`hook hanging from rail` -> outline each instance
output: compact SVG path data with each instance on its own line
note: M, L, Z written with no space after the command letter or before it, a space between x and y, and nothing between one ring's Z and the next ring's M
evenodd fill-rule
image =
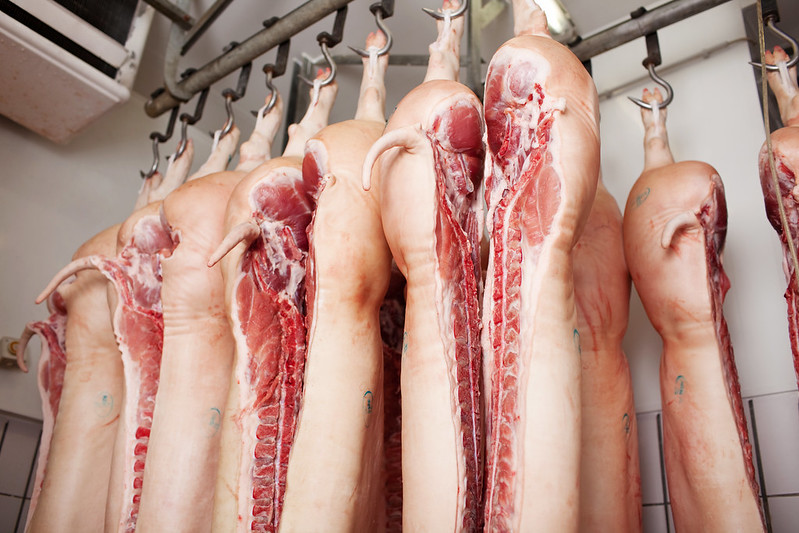
M266 105L259 110L250 112L257 117L266 115L276 104L278 95L278 91L273 82L274 78L280 77L285 73L288 60L290 45L290 39L279 44L276 56L275 63L268 63L264 65L262 70L266 76L265 84L270 93L270 97ZM268 28L278 21L279 17L273 17L263 22L264 27Z
M659 66L662 62L657 32L651 32L645 36L648 56L642 62L643 66L647 68L651 79L666 91L666 96L663 102L658 104L658 108L664 108L672 102L673 98L673 90L670 84L658 75L655 70L655 66ZM627 97L632 101L639 106L646 109L653 109L652 105L647 103L640 99L632 97ZM630 14L632 18L637 18L644 14L645 10L643 7Z
M384 46L377 51L377 55L380 56L387 54L391 48L393 43L393 37L391 32L384 23L384 19L393 15L394 0L382 0L384 1L375 3L370 6L370 10L375 17L376 24L386 38L386 42ZM362 49L349 46L351 50L360 56L366 58L370 57L370 53Z
M336 74L336 65L330 54L329 49L340 43L343 37L344 24L346 20L347 6L345 5L336 12L333 31L332 33L326 32L320 32L317 36L317 41L319 44L323 55L329 67L330 71L329 76L320 82L320 87L326 86L334 81ZM297 77L307 84L313 86L314 82L302 76Z
M766 27L776 34L790 43L793 50L793 57L789 60L785 66L789 68L795 65L799 62L799 43L788 34L779 29L775 24L780 21L778 9L776 1L762 2L763 21ZM770 71L775 71L779 70L779 65L775 64L774 65L766 63L765 68ZM750 61L749 64L758 68L762 68L762 63Z
M183 154L188 143L187 130L188 126L196 124L201 119L208 94L210 90L210 86L201 91L195 108L194 114L182 113L179 118L181 122L181 137L175 153L174 158L177 159ZM187 69L182 76L184 78L194 72L196 69Z
M230 132L234 124L235 120L232 103L238 100L244 96L252 65L251 61L242 66L237 83L236 89L230 88L222 90L222 95L225 99L225 105L227 118L220 132L219 137L223 137ZM234 41L225 48L225 53L229 52L240 44Z
M151 167L147 172L140 171L140 174L143 179L147 179L151 177L157 172L160 158L158 145L167 141L171 138L180 106L176 105L172 109L168 123L166 132L162 134L157 131L151 132L149 137L152 140L153 160ZM161 93L165 91L165 88L160 88L152 93L151 98L157 97Z
M466 11L468 7L469 0L460 0L461 2L458 8L454 10L446 10L442 12L428 8L422 8L423 11L434 18L438 20L445 20L448 15L452 19L463 15Z

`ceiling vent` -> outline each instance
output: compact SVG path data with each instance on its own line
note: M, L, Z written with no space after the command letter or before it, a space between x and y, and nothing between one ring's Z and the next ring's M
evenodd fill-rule
M64 143L115 106L128 100L154 12L153 8L135 0L120 0L113 2L99 0L0 0L0 114L57 143Z

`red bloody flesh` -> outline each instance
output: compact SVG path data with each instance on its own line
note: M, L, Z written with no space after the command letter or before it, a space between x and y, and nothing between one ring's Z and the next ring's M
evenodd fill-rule
M479 110L470 105L459 103L436 116L428 136L432 144L437 178L438 204L436 226L436 249L442 286L452 294L452 301L462 303L452 307L452 332L454 337L457 384L456 394L462 430L462 442L466 459L467 491L463 528L467 531L477 530L480 519L479 506L482 489L482 451L479 390L481 369L480 324L478 297L478 281L480 277L478 222L472 204L481 180L484 151L482 143L482 121Z
M784 295L788 309L789 334L797 383L799 383L799 302L799 287L796 280L796 267L788 251L788 233L783 227L779 212L778 200L774 186L773 178L767 158L767 152L764 147L760 152L759 161L760 177L766 212L769 221L779 235L784 250L784 260L783 264L788 285ZM775 155L775 164L780 194L788 222L788 228L795 241L799 235L799 204L792 193L794 187L796 183L796 174L785 161L779 151L780 131L774 134L778 146Z
M126 410L136 409L134 427L126 427L125 445L131 452L124 456L132 462L133 477L123 481L131 484L132 499L124 504L129 510L125 519L127 531L135 530L143 482L144 467L149 440L156 394L158 389L164 330L160 291L161 283L161 257L169 254L176 244L155 216L140 219L131 241L123 247L117 258L101 261L99 267L115 285L118 296L118 306L115 312L115 331L123 356L126 390Z
M494 279L493 300L497 302L491 319L494 325L490 340L494 350L504 355L496 364L491 376L492 405L498 406L491 414L489 426L499 436L489 442L486 471L493 479L487 481L487 498L494 501L494 513L496 517L510 516L514 503L513 480L516 461L513 435L516 431L518 412L519 339L520 323L517 303L520 299L522 239L527 240L532 248L539 249L549 231L560 202L560 179L549 166L552 158L548 151L553 112L544 105L545 96L540 85L536 83L531 93L523 80L527 72L520 64L507 71L510 78L507 83L501 75L487 79L485 108L488 148L495 153L503 174L510 182L508 191L497 207L493 217ZM529 149L523 149L521 135L527 135L523 114L526 104L534 100L541 111L530 132L534 139ZM509 101L503 98L503 82L521 99ZM489 173L486 177L486 195L489 200L494 177Z
M749 437L747 424L744 413L739 380L729 333L722 309L725 296L730 287L730 282L724 270L721 260L727 229L727 208L723 184L717 175L713 180L713 190L702 205L698 217L705 236L705 243L710 300L712 306L711 310L722 357L722 366L729 400L733 411L744 458L748 481L754 494L758 494L759 490L755 476L752 455L752 448Z
M311 218L311 204L300 181L283 181L262 183L252 191L251 201L257 208L256 217L260 220L279 224L278 242L269 245L279 247L290 266L276 260L265 244L264 238L257 239L244 255L241 268L243 275L236 292L239 311L239 319L251 358L249 362L249 386L256 391L256 404L243 407L243 411L255 414L259 420L253 451L252 531L276 531L279 523L287 473L289 453L295 430L302 388L305 353L304 285L300 283L295 292L288 292L293 268L304 268L308 242L305 230Z

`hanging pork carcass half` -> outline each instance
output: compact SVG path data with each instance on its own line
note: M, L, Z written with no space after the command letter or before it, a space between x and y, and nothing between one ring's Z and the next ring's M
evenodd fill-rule
M169 235L163 231L159 213L159 198L182 183L188 173L193 152L190 145L181 157L172 161L165 175L155 174L148 178L140 191L136 204L146 206L136 210L126 221L107 233L108 245L101 253L81 256L57 274L40 298L54 290L62 280L83 270L96 268L114 284L107 295L93 302L107 313L111 306L111 322L118 346L124 377L124 383L119 413L120 417L113 445L104 511L97 512L107 531L133 531L135 527L142 484L142 476L150 430L155 393L157 389L163 333L163 326L160 301L160 258L172 251L173 243Z
M132 273L152 262L135 257L130 261L130 251L121 255L118 262L107 260L123 248L118 239L125 241L132 225L146 210L136 215L141 207L171 191L185 179L194 149L189 145L183 158L171 164L164 176L157 172L145 179L136 201L136 211L125 224L117 224L90 239L75 253L74 261L55 276L40 298L49 294L50 301L60 302L48 323L61 325L62 383L52 374L56 356L47 357L49 399L44 418L43 442L37 475L42 476L49 461L49 450L52 444L55 450L42 508L36 512L38 495L42 487L41 478L36 483L29 513L29 529L46 531L61 527L90 531L103 530L107 506L121 504L122 485L119 475L122 468L121 442L131 415L124 405L135 406L139 403L126 398L131 388L123 382L131 379L129 362L124 364L125 375L123 379L123 362L130 359L128 339L144 351L152 343L142 340L149 328L140 320L126 320L122 317L126 303L113 314L108 308L116 309L117 295L103 276L124 284L125 272ZM67 388L64 415L56 437L50 442L62 384ZM86 416L89 404L107 413L108 420L102 421L101 429L94 428L98 420ZM60 329L51 325L47 337L50 353L59 354L52 332ZM145 287L147 275L140 272L130 280ZM133 488L134 466L131 461L128 485ZM61 282L73 274L78 280L67 285ZM130 305L133 291L127 290L124 300ZM142 292L144 305L152 291L146 289ZM98 268L102 273L82 271L88 268ZM149 240L140 238L139 242L144 245ZM128 494L132 506L135 497ZM160 340L157 350L160 359ZM115 329L120 335L115 340Z
M799 172L799 90L796 67L786 68L788 57L782 47L775 47L774 52L766 51L766 63L782 65L779 71L767 71L767 81L777 100L783 127L771 133L771 141L776 173L776 181L771 169L767 142L761 147L758 161L760 178L768 220L779 234L784 254L783 267L788 286L784 295L788 306L788 318L790 342L793 358L794 369L799 384L799 283L795 264L791 256L789 239L795 250L799 250L799 189L797 189L797 172ZM779 205L780 201L783 205L788 227L783 227Z
M47 305L50 315L47 319L26 324L17 346L17 364L22 371L29 372L24 359L26 348L34 335L39 335L41 343L41 351L37 371L37 382L42 405L42 430L39 447L36 471L27 520L28 524L36 509L44 478L56 418L61 398L66 362L65 334L66 330L67 310L64 300L59 291L54 291L47 300Z
M328 125L306 143L302 170L306 188L316 197L314 213L308 229L308 254L306 260L307 353L302 397L294 441L291 447L280 526L283 531L311 531L323 523L328 531L383 531L386 526L386 498L383 480L384 446L383 346L379 310L388 286L391 269L391 255L384 237L376 191L363 191L361 173L366 153L383 132L385 96L384 73L388 63L388 55L376 56L386 39L381 33L369 35L366 49L376 57L363 59L364 69L355 119Z
M594 202L583 232L573 251L574 286L576 302L578 329L581 341L580 358L582 362L581 381L581 426L580 531L640 532L642 528L642 506L636 417L634 408L632 380L627 359L622 349L622 342L627 328L631 281L624 258L622 238L622 214L615 200L605 187L600 177Z
M623 231L625 255L632 279L649 318L663 341L660 374L665 469L676 531L762 531L764 527L752 460L752 454L729 333L723 314L723 301L730 284L722 266L722 253L727 227L727 212L723 184L716 170L706 163L695 161L674 162L669 146L665 126L665 110L657 107L662 98L658 89L651 93L645 89L643 101L653 106L653 110L643 109L645 169L630 191L625 208Z
M75 531L102 531L113 449L123 392L122 362L113 331L107 297L107 279L98 272L84 271L76 274L75 280L62 286L56 292L54 286L38 298L39 303L49 294L55 310L45 328L35 325L31 328L43 335L46 355L40 365L40 387L43 393L43 432L36 483L29 513L27 532L62 530ZM73 261L96 254L113 255L119 224L104 230L84 243L73 256ZM63 345L54 340L63 335Z
M587 71L571 52L549 36L544 13L530 0L514 0L515 37L503 45L492 58L487 72L485 96L487 139L486 177L487 227L491 239L483 309L484 390L488 407L487 418L485 525L491 531L577 531L579 518L580 467L580 343L575 306L572 252L592 207L599 173L599 137L597 92Z
M234 345L225 310L223 277L220 266L208 268L208 258L224 237L224 221L227 204L233 190L255 163L269 158L276 125L270 120L258 120L249 140L241 146L240 164L233 171L225 171L239 140L239 130L233 123L225 135L217 132L209 159L185 183L165 198L160 211L162 224L176 245L172 254L162 260L163 353L141 497L141 505L137 528L144 531L210 531L221 436L221 424L230 382Z
M387 125L385 134L372 147L364 164L364 187L370 188L372 172L377 186L384 231L396 264L407 280L405 327L401 372L402 450L402 528L411 531L475 531L479 529L482 482L482 425L480 415L480 378L479 307L480 272L479 253L483 210L479 193L484 155L482 109L479 99L458 81L459 47L464 21L445 14L458 6L445 1L438 39L430 46L430 59L425 81L401 100Z
M306 230L311 218L313 198L302 178L303 148L308 139L326 125L337 89L335 82L320 87L322 77L315 81L310 105L303 119L289 128L289 139L282 156L259 165L242 179L231 195L225 217L225 229L228 233L216 251L205 258L212 265L221 259L226 311L235 344L235 355L229 393L222 423L221 449L213 508L212 531L277 531L280 522L290 452L301 402L306 348L305 304L305 263L308 247ZM280 114L274 110L264 118L279 124Z

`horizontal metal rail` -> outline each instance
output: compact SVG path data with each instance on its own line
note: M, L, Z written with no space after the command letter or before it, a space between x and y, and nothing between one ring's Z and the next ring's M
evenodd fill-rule
M727 2L730 0L673 0L673 1L653 9L588 37L569 46L572 51L581 61L586 61L595 56L638 38Z
M198 69L177 84L178 88L185 93L193 95L260 56L326 16L349 4L353 0L310 0L279 19L272 25L251 36L227 53L220 56ZM171 94L164 92L148 100L145 105L145 113L151 117L157 117L183 101Z

